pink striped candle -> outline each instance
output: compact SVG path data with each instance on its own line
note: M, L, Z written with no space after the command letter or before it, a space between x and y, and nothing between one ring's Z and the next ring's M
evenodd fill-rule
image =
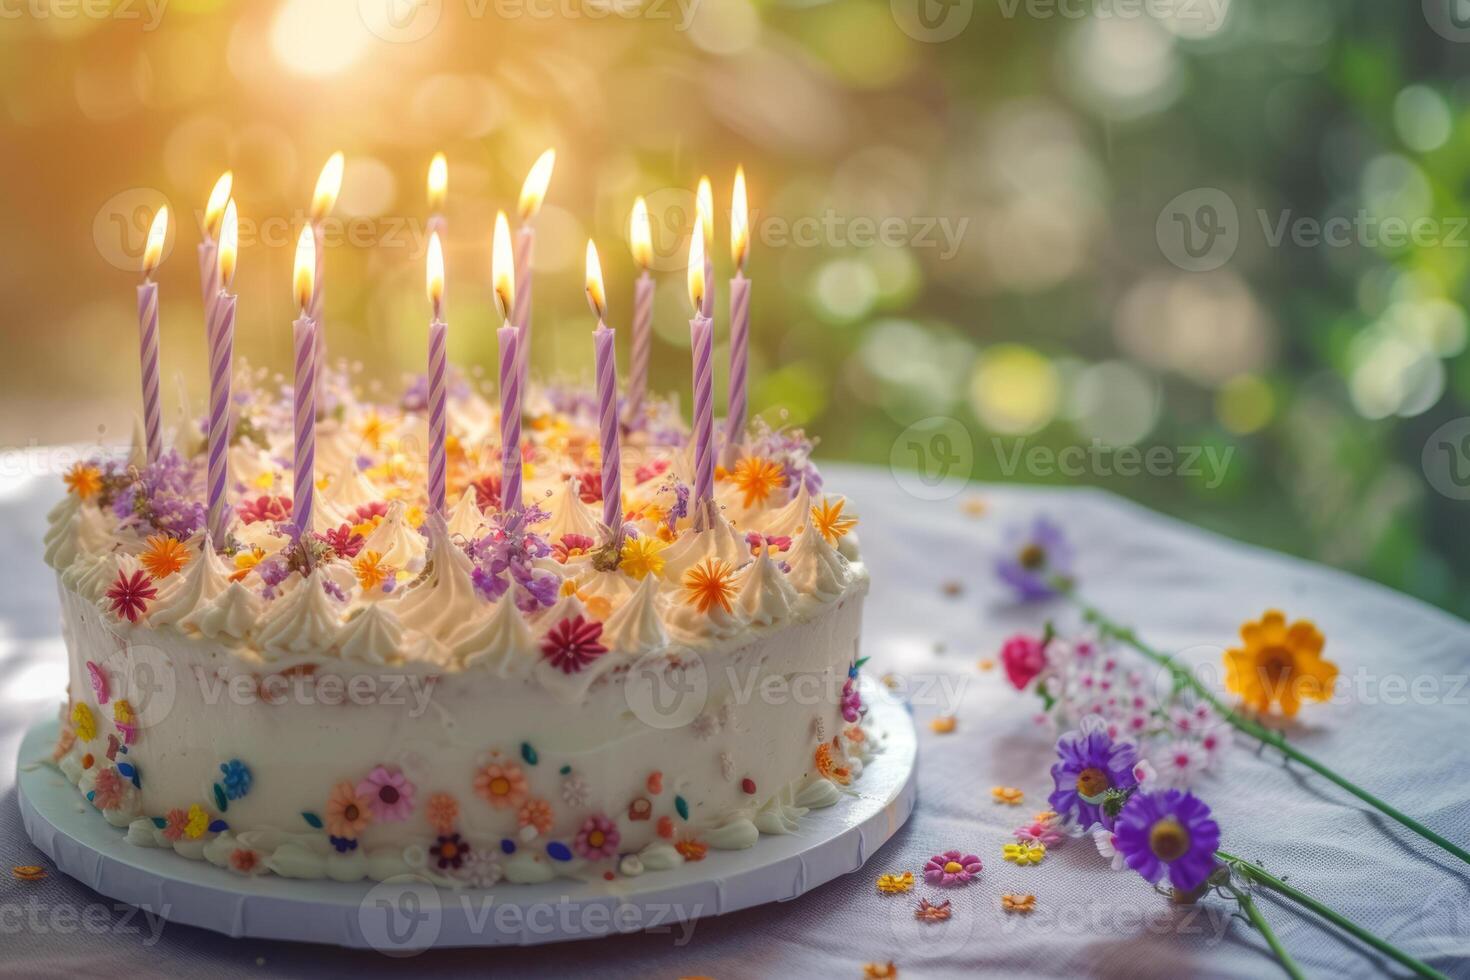
M743 167L737 167L732 195L731 222L731 251L735 274L730 283L730 371L726 422L725 459L727 466L733 466L743 448L748 414L747 388L749 337L749 314L750 282L744 275L749 242L747 201Z
M429 331L428 379L429 443L428 494L431 512L442 517L447 513L446 488L446 430L447 408L446 402L447 326L443 319L442 306L444 283L443 254L439 236L436 231L430 237L427 266L427 292L433 313Z
M605 323L606 306L604 285L600 264L594 243L589 240L586 253L586 291L591 308L597 319L597 326L593 333L602 472L603 522L609 530L613 543L620 542L622 534L620 427L618 416L615 334Z
M228 484L228 453L231 431L231 404L233 343L237 298L230 293L237 255L238 223L235 204L229 201L223 216L214 279L219 285L214 302L209 306L213 314L207 334L210 366L207 475L208 527L211 539L216 545L223 545L228 538L229 516L226 500Z
M137 289L137 305L140 334L140 359L146 455L148 462L156 461L163 453L161 418L158 286L151 278L160 263L167 234L168 220L167 206L162 206L155 215L147 237L142 265L143 281Z
M294 540L298 542L311 534L314 498L314 460L316 417L318 326L309 313L313 293L315 262L314 250L315 236L310 226L303 228L297 244L293 282L296 299L300 314L293 324L295 360L293 400L294 404L294 445L293 498Z

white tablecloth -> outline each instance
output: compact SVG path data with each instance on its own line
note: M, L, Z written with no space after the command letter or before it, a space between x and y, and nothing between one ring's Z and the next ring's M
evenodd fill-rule
M1001 846L1025 815L1044 806L1051 734L1033 719L1036 703L1007 689L1001 672L976 669L1016 627L1038 627L1047 609L1011 607L989 571L989 558L1004 526L1042 510L1055 516L1077 547L1079 580L1088 597L1161 647L1214 663L1241 623L1273 605L1317 622L1349 686L1339 704L1307 706L1293 735L1299 745L1463 845L1470 840L1470 626L1417 602L1331 570L1231 543L1099 492L984 487L988 513L971 517L953 500L929 504L907 495L884 470L832 467L829 482L852 498L873 580L864 644L873 673L894 672L908 679L921 729L919 807L908 825L862 869L791 902L697 922L693 929L531 949L430 952L407 965L373 953L229 938L181 926L165 926L155 942L145 926L57 872L41 883L0 876L0 971L22 976L362 976L406 968L444 976L502 968L509 975L679 977L861 976L866 962L894 960L901 977L962 976L983 968L1007 976L1278 976L1264 943L1215 898L1190 911L1174 909L1132 872L1112 872L1086 839L1053 851L1039 867L1018 868L1001 860ZM1322 780L1237 744L1224 771L1198 786L1222 824L1224 849L1253 858L1450 975L1470 976L1470 869L1374 814ZM16 746L32 719L55 710L65 677L53 575L40 562L41 518L60 490L55 478L11 479L0 485L0 853L6 866L45 862L21 831L14 790ZM954 848L975 852L986 862L980 882L944 893L956 909L948 925L918 927L911 914L917 896L878 896L878 873L919 869L930 854ZM1262 908L1308 975L1380 975L1387 964L1267 896ZM1038 907L1029 917L1003 913L999 897L1005 892L1035 893ZM956 695L957 731L935 735L927 724ZM1024 807L998 806L989 792L998 783L1026 790Z

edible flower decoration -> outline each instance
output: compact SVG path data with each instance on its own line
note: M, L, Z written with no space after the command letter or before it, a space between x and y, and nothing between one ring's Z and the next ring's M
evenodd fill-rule
M937 923L949 920L952 914L951 900L945 900L937 904L933 904L927 899L921 899L915 911L915 918L923 922Z
M450 834L457 822L459 815L459 806L454 797L446 793L439 792L431 795L426 802L426 815L431 827L440 835Z
M666 542L652 536L640 536L625 540L621 550L619 568L633 578L640 581L648 575L653 575L656 579L662 575L666 560L661 553L667 546Z
M325 818L326 828L333 838L356 841L370 824L373 816L367 794L359 793L352 783L343 781L334 787L327 802Z
M746 457L738 461L729 475L729 480L742 494L742 506L747 510L768 500L773 492L785 486L787 478L784 469L773 460L761 457Z
M103 482L101 470L89 464L78 462L65 473L63 480L69 491L83 501L90 500L102 490Z
M73 706L71 716L74 730L78 738L85 742L93 740L97 734L95 718L91 709L87 704L79 702Z
M398 769L379 765L370 772L367 778L358 783L356 790L357 794L367 799L375 819L384 822L395 822L407 819L413 811L415 787Z
M702 613L707 613L717 605L727 614L733 611L731 602L736 592L734 581L735 573L729 562L714 558L706 558L687 571L684 577L685 603L694 606Z
M1121 811L1113 835L1113 845L1129 866L1147 880L1156 884L1167 877L1174 888L1187 893L1205 884L1216 864L1214 855L1220 840L1219 825L1213 820L1209 807L1191 793L1171 789L1158 792L1141 791L1133 794Z
M594 861L614 857L617 853L617 847L620 841L620 834L614 822L602 814L593 814L586 819L573 841L574 850L585 859Z
M842 516L846 500L838 497L834 503L830 498L823 497L821 503L812 507L811 514L813 525L831 545L836 546L840 538L848 534L857 523L857 518Z
M478 795L492 806L498 808L518 808L527 801L529 791L527 779L521 767L513 763L492 763L481 768L476 776L474 786Z
M431 856L435 859L440 870L461 869L471 850L469 843L463 840L459 833L440 834L430 849Z
M1001 896L1001 907L1005 912L1028 913L1035 909L1036 897L1032 894L1014 894L1006 893Z
M578 616L563 619L551 629L543 640L541 646L542 653L551 666L567 674L577 674L607 652L608 648L599 642L604 624Z
M1020 601L1029 602L1049 598L1057 593L1058 580L1069 582L1073 552L1060 527L1044 516L1038 516L1029 527L1019 526L1010 528L1006 535L1008 550L995 562L995 570L999 578L1013 590Z
M1014 843L1003 845L1003 859L1019 866L1025 866L1038 864L1045 858L1047 850L1045 845L1037 843Z
M157 597L157 590L153 586L153 580L141 569L130 574L120 570L118 577L106 593L112 612L122 618L126 618L131 623L135 623L146 610L148 602Z
M915 878L912 872L905 872L901 874L889 873L880 875L877 879L876 884L877 891L881 894L898 894L910 892L914 886Z
M393 566L382 561L382 554L369 550L361 552L352 565L354 573L360 586L365 593L381 589L386 592L392 590L397 571Z
M1337 666L1321 657L1326 639L1311 621L1299 620L1288 625L1284 613L1269 609L1259 620L1243 624L1239 632L1244 646L1228 650L1224 655L1226 689L1240 696L1248 706L1263 714L1275 703L1287 718L1296 715L1303 700L1325 701L1329 699L1338 673Z
M140 556L140 560L143 566L154 579L165 578L183 569L188 563L191 556L185 544L178 539L167 535L154 535L147 538L146 547Z
M578 534L564 534L552 547L552 557L560 563L565 564L569 559L588 555L596 546L596 542L590 537Z
M292 508L291 498L283 495L263 495L242 501L237 508L237 514L243 523L248 524L264 521L283 523L290 519Z

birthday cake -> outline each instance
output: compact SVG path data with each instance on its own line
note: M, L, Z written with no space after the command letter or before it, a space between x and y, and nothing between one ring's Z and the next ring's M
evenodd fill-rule
M449 887L633 876L703 859L709 849L751 848L762 834L797 833L806 812L840 802L876 747L857 688L862 601L868 586L848 505L824 487L801 431L754 426L717 472L711 501L692 496L693 441L674 404L649 397L622 434L622 527L604 523L598 405L585 389L546 388L527 393L523 441L524 507L502 502L500 410L466 379L452 377L447 397L447 513L435 514L423 491L431 422L422 378L395 404L372 404L346 369L327 377L315 450L315 499L309 532L293 528L291 392L281 379L237 369L224 533L207 534L205 438L189 426L162 454L98 455L67 472L68 495L50 514L45 559L58 573L71 681L54 763L128 843L171 850L240 873L352 881L412 873Z

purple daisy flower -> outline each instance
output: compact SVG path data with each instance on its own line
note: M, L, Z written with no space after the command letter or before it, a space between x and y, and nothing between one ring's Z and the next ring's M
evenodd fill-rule
M1172 886L1182 892L1191 892L1205 883L1215 866L1214 853L1219 844L1220 832L1208 806L1191 793L1173 789L1157 792L1139 792L1134 794L1119 814L1113 833L1114 846L1130 867L1150 882L1157 883L1167 875Z
M1063 816L1075 815L1081 829L1086 830L1098 824L1111 828L1113 823L1102 808L1102 797L1109 790L1128 790L1138 786L1133 767L1138 758L1135 745L1125 741L1114 741L1105 730L1065 732L1057 741L1058 761L1051 768L1055 789L1048 799L1052 810Z
M925 864L924 873L926 881L933 885L959 885L968 883L972 878L980 874L982 867L981 859L975 855L963 855L960 851L952 850L934 856Z
M1037 516L1029 527L1017 525L1007 530L1005 553L995 561L995 572L1000 579L1013 589L1020 601L1029 602L1050 598L1058 592L1053 583L1056 578L1069 579L1073 560L1073 551L1060 527L1044 516Z

